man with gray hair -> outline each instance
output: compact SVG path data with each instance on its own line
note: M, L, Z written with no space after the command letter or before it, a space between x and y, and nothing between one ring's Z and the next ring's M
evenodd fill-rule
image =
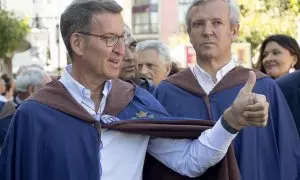
M266 124L268 112L265 100L257 98L258 102L254 105L244 96L237 97L232 109L224 113L224 117L219 118L227 122L227 125L222 125L221 120L215 125L200 122L197 127L186 130L186 126L179 125L179 131L184 129L187 133L168 133L169 127L174 127L173 120L153 96L143 89L118 79L121 63L124 57L126 37L124 33L124 23L121 15L122 7L113 1L98 2L94 1L79 3L73 3L61 14L60 26L63 39L73 64L67 66L58 80L53 80L20 105L14 116L0 156L0 174L1 180L84 180L141 180L146 151L171 169L185 176L194 177L202 175L210 168L222 160L236 134L229 133L229 125L237 124L243 128L247 126L244 121L252 122L253 114L262 124ZM250 93L254 78L252 76L246 86L241 92ZM160 127L164 129L160 135L155 134L154 127ZM251 104L256 110L244 111ZM251 114L245 119L240 120L244 113ZM181 139L165 139L159 137L175 137ZM195 131L193 136L183 136ZM226 167L223 173L228 176ZM181 138L193 137L193 140ZM156 137L150 139L150 134ZM219 174L219 170L212 174ZM161 132L160 128L155 132Z
M161 103L172 116L205 119L213 121L217 121L219 116L232 108L228 107L234 103L234 99L242 94L238 93L249 76L249 70L252 77L254 73L250 70L236 65L231 53L231 45L238 35L239 29L239 9L237 4L232 0L195 0L191 5L186 15L187 31L191 42L196 52L197 63L194 67L188 68L174 76L169 78L161 83L157 88L155 95ZM266 99L270 104L270 110L268 118L268 124L265 128L251 127L241 130L240 126L230 125L233 133L238 133L237 137L234 142L235 152L241 175L241 179L246 180L271 180L300 179L300 159L299 155L300 149L300 144L293 118L285 99L275 82L269 77L255 70L257 80L253 92L260 94L264 94ZM247 123L259 126L260 122L253 118L253 121ZM247 112L243 115L247 118ZM255 102L258 97L256 97L253 102Z
M39 68L35 67L31 67L26 69L20 74L17 77L15 83L15 90L17 94L17 97L22 101L24 101L26 99L36 91L42 87L46 84L51 81L51 79L49 75L44 71Z
M169 74L171 70L171 58L170 53L168 47L161 42L157 40L144 40L146 41L139 42L136 47L137 55L138 69L141 77L153 81L154 85L155 85L159 84L161 80L165 79Z
M18 76L15 82L15 90L17 94L16 101L17 105L26 99L32 94L40 88L47 83L51 81L50 75L49 77L46 72L42 71L39 67L35 67L29 68L29 67L25 69L24 69L22 73ZM7 102L6 104L5 102L3 109L0 108L0 147L1 147L4 140L14 113L15 113L15 104L12 103L14 102Z

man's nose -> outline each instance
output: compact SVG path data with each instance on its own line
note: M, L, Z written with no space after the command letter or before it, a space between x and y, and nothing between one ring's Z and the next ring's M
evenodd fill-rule
M149 74L149 68L145 65L139 65L139 70L140 74L147 77Z
M114 46L113 51L114 52L119 55L121 56L125 56L125 42L120 39L116 45Z
M213 27L211 23L205 23L203 29L203 33L202 31L203 36L212 36L213 34Z
M124 61L134 61L134 55L128 47L125 47L125 54Z

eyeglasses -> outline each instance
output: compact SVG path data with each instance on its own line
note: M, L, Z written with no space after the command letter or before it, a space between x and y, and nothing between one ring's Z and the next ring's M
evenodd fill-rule
M116 45L119 41L121 38L125 43L126 39L125 33L120 36L110 33L105 34L103 35L99 35L93 34L86 32L76 32L78 33L91 36L98 37L105 41L107 46L108 47L112 47Z

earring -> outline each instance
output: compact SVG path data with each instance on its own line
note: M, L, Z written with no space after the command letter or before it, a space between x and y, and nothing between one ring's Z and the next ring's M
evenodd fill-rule
M291 73L295 72L295 69L293 65L289 70L289 73Z

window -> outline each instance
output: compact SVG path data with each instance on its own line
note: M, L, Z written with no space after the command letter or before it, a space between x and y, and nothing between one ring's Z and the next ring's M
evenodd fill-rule
M194 0L177 0L178 8L178 12L179 12L178 16L179 20L179 31L182 32L186 30L186 26L185 23L186 25L185 17L187 12L190 5L193 1Z
M158 33L158 27L159 29L158 22L159 22L158 17L158 0L146 0L148 1L142 0L138 0L140 1L135 1L135 3L132 9L133 19L132 17L133 25L133 32L136 34L145 34ZM147 4L144 3L149 3Z
M145 5L149 4L149 0L134 0L134 5Z

